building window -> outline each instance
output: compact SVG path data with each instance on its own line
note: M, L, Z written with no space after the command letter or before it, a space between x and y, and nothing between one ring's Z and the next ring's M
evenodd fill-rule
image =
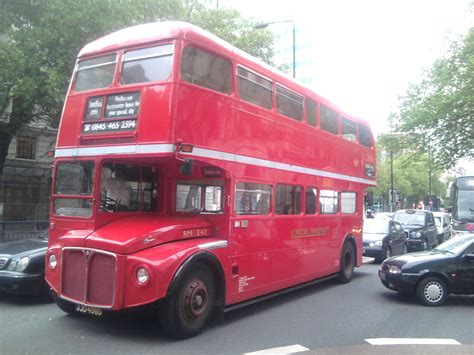
M36 155L36 138L34 137L22 136L17 136L16 139L16 158L34 160Z

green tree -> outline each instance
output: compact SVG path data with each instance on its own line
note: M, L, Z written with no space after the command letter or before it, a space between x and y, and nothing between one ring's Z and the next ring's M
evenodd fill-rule
M160 20L183 20L193 23L210 31L233 44L269 63L273 55L273 38L270 32L254 30L252 22L244 19L236 10L223 9L219 10L209 9L196 0L19 0L0 0L0 57L2 61L0 68L0 174L2 173L10 142L15 133L24 125L33 120L59 121L64 99L77 54L85 44L108 33L128 26Z
M431 166L431 194L440 197L444 197L445 191L445 185L441 180L442 170L431 162L428 154L419 152L411 148L410 141L411 136L404 136L400 137L387 135L383 135L379 139L377 147L379 153L378 157L377 174L377 185L374 191L375 196L382 196L386 206L388 206L389 196L389 191L391 188L391 151L393 155L393 185L394 189L399 191L405 203L404 207L408 208L419 201L429 194L429 172Z
M400 125L399 129L406 132L411 132L417 135L416 143L418 148L430 149L435 161L445 168L453 167L460 158L474 158L474 27L469 32L462 40L453 43L445 57L438 59L427 73L421 82L411 85L402 99L399 113Z

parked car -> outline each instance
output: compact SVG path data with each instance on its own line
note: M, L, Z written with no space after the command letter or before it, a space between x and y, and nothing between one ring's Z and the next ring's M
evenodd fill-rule
M381 261L393 255L403 254L407 252L406 234L401 225L397 222L384 219L365 219L363 226L363 243L364 255L370 257L374 257L377 261Z
M400 210L395 213L394 217L394 221L399 222L407 233L408 252L426 250L435 246L438 245L437 230L435 224L433 213L431 211L407 209L408 210Z
M45 268L45 257L48 241L48 230L44 230L38 234L37 238L33 239L13 241L4 243L0 243L0 292L5 293L26 294L38 296L43 300L47 300L51 299L49 288L44 280Z
M452 228L451 217L448 213L440 212L433 212L433 215L435 219L435 223L437 230L437 232L438 242L441 243L449 239L452 235Z
M407 293L415 293L423 304L429 306L437 306L443 303L449 294L474 294L474 233L453 236L452 238L430 251L413 253L388 259L381 264L378 274L384 286L391 290Z

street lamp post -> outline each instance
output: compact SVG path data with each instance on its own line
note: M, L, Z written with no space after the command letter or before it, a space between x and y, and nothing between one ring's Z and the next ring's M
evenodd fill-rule
M283 23L292 23L292 44L293 64L293 78L296 78L296 39L295 22L292 20L283 20L281 21L277 21L262 23L255 25L255 29L263 29L268 27L269 25Z

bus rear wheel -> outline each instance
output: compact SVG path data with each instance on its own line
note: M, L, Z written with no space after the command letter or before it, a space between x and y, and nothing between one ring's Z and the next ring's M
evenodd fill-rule
M175 292L160 302L159 309L159 318L163 331L170 336L180 339L184 339L192 337L200 333L207 324L213 314L215 303L216 294L215 287L215 282L211 272L205 265L199 264L192 266L184 275L180 283Z
M347 283L351 280L353 276L356 259L355 251L353 246L351 242L346 241L343 246L341 255L340 264L340 269L338 279L339 283Z

